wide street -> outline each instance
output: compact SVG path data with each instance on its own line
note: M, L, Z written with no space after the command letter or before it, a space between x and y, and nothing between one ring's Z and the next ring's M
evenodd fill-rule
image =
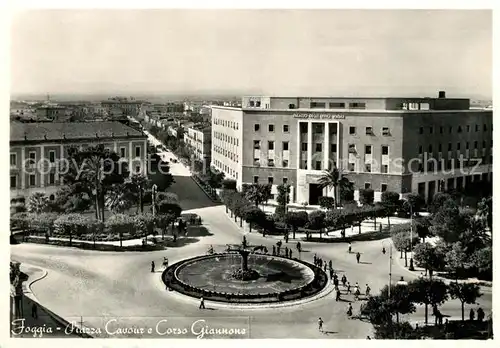
M49 276L33 285L32 290L42 304L62 317L78 321L83 320L85 325L102 328L104 323L117 317L122 326L154 327L161 319L167 319L170 327L190 327L193 322L199 319L206 319L207 326L249 328L249 335L232 337L271 338L364 338L371 333L371 324L346 318L347 302L336 302L332 293L322 298L301 305L276 308L242 309L213 306L207 301L207 310L199 310L197 301L166 291L161 279L161 263L164 256L168 257L171 263L189 257L206 253L209 246L213 245L216 250L222 250L225 244L241 242L243 233L237 224L227 216L224 206L212 203L191 178L189 170L180 163L171 163L171 171L176 181L170 190L178 195L184 212L193 212L201 216L207 232L181 239L178 247L171 247L164 251L152 252L101 252L32 244L11 245L12 259L46 269ZM359 283L363 292L367 282L375 293L389 281L389 255L381 253L382 245L388 250L389 240L353 243L353 251L362 253L361 262L357 265L354 254L347 254L347 244L302 243L305 250L300 257L312 261L314 253L326 260L332 260L334 268L340 276L345 273L351 284ZM416 277L398 264L399 253L393 252L392 278L394 283L402 276L408 281ZM443 314L458 318L461 314L459 301L448 301L441 309ZM246 235L250 244L264 244L270 247L278 240L273 237L263 237L255 233ZM488 316L492 308L491 292L485 294L479 301ZM409 317L413 321L423 321L423 308L419 306L418 311ZM318 332L317 323L318 317L323 318L326 335ZM158 264L156 273L150 273L151 260ZM361 302L353 303L355 315ZM295 249L296 241L290 240L289 246ZM130 336L152 337L145 334L131 334ZM345 299L352 300L352 295L344 295ZM163 337L177 337L173 334ZM167 158L174 157L168 152ZM470 307L466 305L467 314ZM104 334L98 337L108 337Z

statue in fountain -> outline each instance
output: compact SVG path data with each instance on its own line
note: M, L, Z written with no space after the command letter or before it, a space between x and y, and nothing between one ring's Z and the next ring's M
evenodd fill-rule
M229 254L231 252L238 253L241 257L241 267L234 272L232 276L236 279L241 280L247 281L256 279L260 276L258 272L248 267L248 259L250 254L255 253L259 251L267 253L267 249L264 245L256 246L250 246L247 241L244 235L241 245L228 246L226 250Z

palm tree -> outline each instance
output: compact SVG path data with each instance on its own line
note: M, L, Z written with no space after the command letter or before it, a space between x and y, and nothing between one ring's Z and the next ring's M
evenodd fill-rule
M29 211L27 212L39 214L46 211L47 210L49 201L47 196L43 193L39 192L35 192L34 194L29 197L27 210Z
M145 190L150 187L150 181L145 175L141 174L133 174L127 182L127 187L134 196L138 199L137 212L140 210L142 214L144 209L144 204L143 199Z
M114 185L113 189L108 192L105 199L105 205L109 210L115 214L122 213L131 208L133 204L133 197L130 191L126 190L125 184L121 185Z
M338 204L338 200L339 194L338 189L347 188L351 186L351 184L347 178L343 176L343 175L337 167L334 167L330 170L324 170L322 177L319 178L318 182L321 188L325 188L332 189L333 187L334 193L334 199L335 197L334 206L336 210Z

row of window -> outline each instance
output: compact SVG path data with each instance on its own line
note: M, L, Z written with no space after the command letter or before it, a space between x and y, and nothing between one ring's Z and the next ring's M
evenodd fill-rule
M237 163L239 162L239 156L236 154L219 146L215 145L214 148L214 152L215 152Z
M31 174L28 178L28 187L36 187L37 185L36 175L35 174ZM10 176L10 188L14 189L17 188L18 184L18 177L14 175ZM48 185L55 185L56 181L56 178L54 173L49 173L48 180Z
M459 168L468 167L475 167L478 163L483 164L492 164L493 156L484 156L480 159L462 158L457 159L457 163L454 159L442 160L437 161L437 163L431 160L426 163L419 163L418 171L421 172L438 170L436 171L447 170L451 170Z
M274 177L270 176L269 176L267 180L267 184L273 185L274 183ZM259 182L259 176L253 176L253 182L254 184L258 184ZM288 183L288 179L287 177L283 177L282 180L282 184L286 184Z
M50 150L49 153L48 159L50 163L55 163L56 161L56 151L54 150ZM15 153L11 153L10 156L10 166L17 166L17 154ZM34 163L36 161L37 155L36 157L37 152L35 151L30 151L28 157L29 161ZM137 157L141 157L141 146L136 146L135 149L135 156ZM125 157L126 151L126 147L120 147L120 157Z
M366 103L360 102L352 102L347 105L349 105L349 109L366 109ZM328 104L329 108L334 109L345 108L347 103L343 102L331 102ZM310 108L318 108L325 109L326 107L326 102L311 102L310 104Z
M226 120L214 118L213 121L215 125L219 125L224 127L228 127L237 130L239 129L239 125L237 122L233 121Z
M238 172L221 162L217 160L214 160L213 162L215 167L225 173L227 173L231 176L238 180Z
M356 172L356 163L352 162L349 162L348 165L347 171L352 172ZM373 169L371 164L369 163L365 163L361 165L364 166L364 172L369 172L371 173ZM381 165L380 168L380 173L385 174L386 174L390 171L387 170L389 169L388 165Z
M382 127L381 134L384 136L389 136L391 135L389 127ZM375 134L373 130L373 127L365 127L365 134L368 135L374 136ZM352 135L356 135L357 133L356 127L354 126L350 126L349 129L349 134Z
M223 141L228 142L233 145L239 146L239 139L228 135L224 133L220 132L214 131L214 138Z
M384 155L389 155L389 146L387 145L382 145L381 148L381 154ZM356 145L354 144L348 144L348 152L351 153L357 153ZM365 154L367 155L372 154L373 145L365 145Z
M282 129L283 133L289 133L290 129L288 124L287 126L286 124L282 126ZM268 132L275 132L275 125L273 124L268 124ZM254 131L256 132L260 131L260 124L256 123L255 125L254 123Z
M473 142L473 147L474 149L478 149L479 144L478 140ZM433 146L431 143L428 147L427 152L432 154L433 150ZM450 143L448 143L447 151L452 151L453 149L453 145L450 141ZM457 142L456 145L456 150L459 151L461 150L461 142ZM487 147L487 142L483 140L482 143L482 149L486 149ZM470 143L466 141L465 145L465 149L468 150L470 149ZM423 146L419 144L419 154L423 154ZM442 152L442 145L440 142L438 145L438 152ZM491 140L490 145L491 149L493 146L493 140Z
M267 166L270 167L275 167L275 160L272 158L267 158ZM284 168L288 168L289 166L289 161L284 159L281 162L281 167ZM253 163L253 165L259 167L261 166L260 159L261 158L254 158Z
M253 143L253 148L256 150L260 150L261 148L261 141L259 140L254 140ZM289 149L289 142L287 141L283 141L282 144L282 150L284 151L288 151ZM268 150L274 150L275 148L275 141L268 141Z
M439 134L444 134L445 128L444 126L440 126L439 129ZM481 128L479 124L475 124L475 132L479 132ZM471 132L471 125L466 125L465 127L465 131L467 132ZM429 134L433 134L434 130L434 126L430 126L429 128L428 126ZM457 133L462 133L463 129L461 125L460 124L457 128ZM483 124L483 130L484 132L488 131L488 127L487 124ZM452 134L453 130L453 126L449 126L448 129L448 133ZM419 132L419 134L424 134L424 127L420 127ZM493 130L491 126L491 131Z

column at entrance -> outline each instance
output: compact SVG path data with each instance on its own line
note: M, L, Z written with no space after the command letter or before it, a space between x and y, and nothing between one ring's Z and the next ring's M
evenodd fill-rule
M329 156L330 148L329 141L330 143L329 137L330 131L329 127L330 123L326 122L324 124L324 137L323 152L324 156L323 163L324 161L323 168L323 169L328 170L330 169L330 160Z
M311 120L308 123L307 143L307 170L311 170L312 168L312 151L313 143L312 138L313 140L312 133L312 129L313 129Z

